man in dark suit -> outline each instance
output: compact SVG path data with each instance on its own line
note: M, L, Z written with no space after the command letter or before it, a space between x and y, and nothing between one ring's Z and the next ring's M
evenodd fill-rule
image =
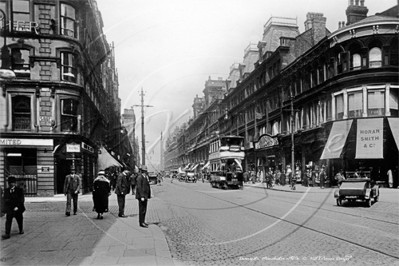
M81 180L80 175L76 174L75 169L71 167L71 174L66 176L64 184L64 194L67 198L65 215L70 217L71 207L71 201L73 201L73 212L75 216L77 212L78 200L78 194L80 193L81 185Z
M23 212L25 211L24 200L24 196L23 189L16 186L16 178L13 176L8 176L8 188L5 189L4 194L4 201L5 207L4 205L6 216L5 235L2 236L3 239L9 239L11 230L12 220L15 216L18 226L19 230L19 234L24 234L23 227Z
M125 205L125 198L128 193L129 195L130 189L130 184L129 179L130 175L130 171L126 170L123 171L123 172L118 175L116 183L115 194L117 194L117 198L119 209L119 211L118 216L122 218L126 218L125 213L124 215Z
M145 223L145 215L146 217L148 199L152 198L151 197L151 191L147 173L147 167L143 164L140 169L140 172L137 178L136 187L136 199L138 200L139 204L139 225L142 227L147 228L149 224Z

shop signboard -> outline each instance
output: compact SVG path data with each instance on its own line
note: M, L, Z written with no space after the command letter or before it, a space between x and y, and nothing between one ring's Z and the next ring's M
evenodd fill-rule
M80 150L80 145L78 144L73 143L71 144L67 144L66 147L66 151L69 153L80 153L81 149Z

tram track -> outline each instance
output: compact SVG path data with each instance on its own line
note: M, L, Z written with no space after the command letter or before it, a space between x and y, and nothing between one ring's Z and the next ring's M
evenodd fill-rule
M266 248L270 246L274 245L278 243L294 232L303 229L310 231L314 233L329 237L336 240L370 251L395 259L399 259L398 255L389 253L369 245L363 244L347 238L314 228L306 225L319 211L323 211L330 212L342 215L350 216L354 218L368 219L368 220L387 224L392 225L398 225L398 223L387 221L381 219L377 219L369 217L365 217L361 215L349 214L344 212L334 211L330 209L320 207L324 205L327 200L327 196L321 203L320 201L319 207L317 207L305 204L301 204L300 206L310 208L314 210L313 213L311 210L309 217L302 222L301 223L288 220L289 219L279 217L275 215L272 215L261 210L249 207L253 203L245 204L238 204L235 202L218 197L215 194L199 191L195 189L179 185L182 187L200 193L205 194L209 197L232 205L237 208L243 208L250 211L272 219L280 220L285 223L295 226L297 228L289 232L283 237L273 242L258 248L259 249L252 251L254 252L261 251ZM293 204L292 202L285 200L284 202L289 204Z

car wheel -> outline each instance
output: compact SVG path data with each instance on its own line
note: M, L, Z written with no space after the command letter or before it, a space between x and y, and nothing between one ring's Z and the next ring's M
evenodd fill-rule
M336 200L337 206L342 206L342 199L337 198L339 199Z

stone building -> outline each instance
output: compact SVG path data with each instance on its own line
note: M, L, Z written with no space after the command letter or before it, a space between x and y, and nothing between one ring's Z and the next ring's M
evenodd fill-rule
M74 168L82 175L83 185L83 192L90 191L92 182L97 170L98 149L103 146L122 163L121 145L120 102L118 95L118 77L115 65L114 47L108 43L102 31L103 22L95 0L67 1L46 0L42 1L22 0L5 1L0 0L0 8L6 16L1 32L4 37L2 52L2 68L13 70L16 75L14 80L3 83L0 98L0 185L4 186L8 175L15 175L28 196L41 196L62 193L65 176Z
M349 1L346 13L348 22L339 22L338 29L332 32L326 28L326 18L320 13L307 13L304 33L299 32L296 19L273 17L265 24L263 38L257 45L259 55L251 73L243 73L244 66L233 67L233 71L241 70L240 77L234 85L227 89L228 93L214 106L209 106L192 122L184 133L189 141L188 159L199 160L199 156L189 157L205 147L218 135L239 135L245 138L245 170L264 170L268 168L284 170L289 164L299 170L311 168L316 172L323 166L327 167L329 185L335 185L334 174L342 168L349 176L357 169L365 175L382 184L386 184L386 172L391 168L397 177L399 136L398 99L399 86L398 75L398 34L399 30L398 5L375 15L367 16L368 10L363 1ZM205 140L208 131L217 133ZM228 111L228 117L222 111L225 107ZM216 118L211 119L216 112Z

